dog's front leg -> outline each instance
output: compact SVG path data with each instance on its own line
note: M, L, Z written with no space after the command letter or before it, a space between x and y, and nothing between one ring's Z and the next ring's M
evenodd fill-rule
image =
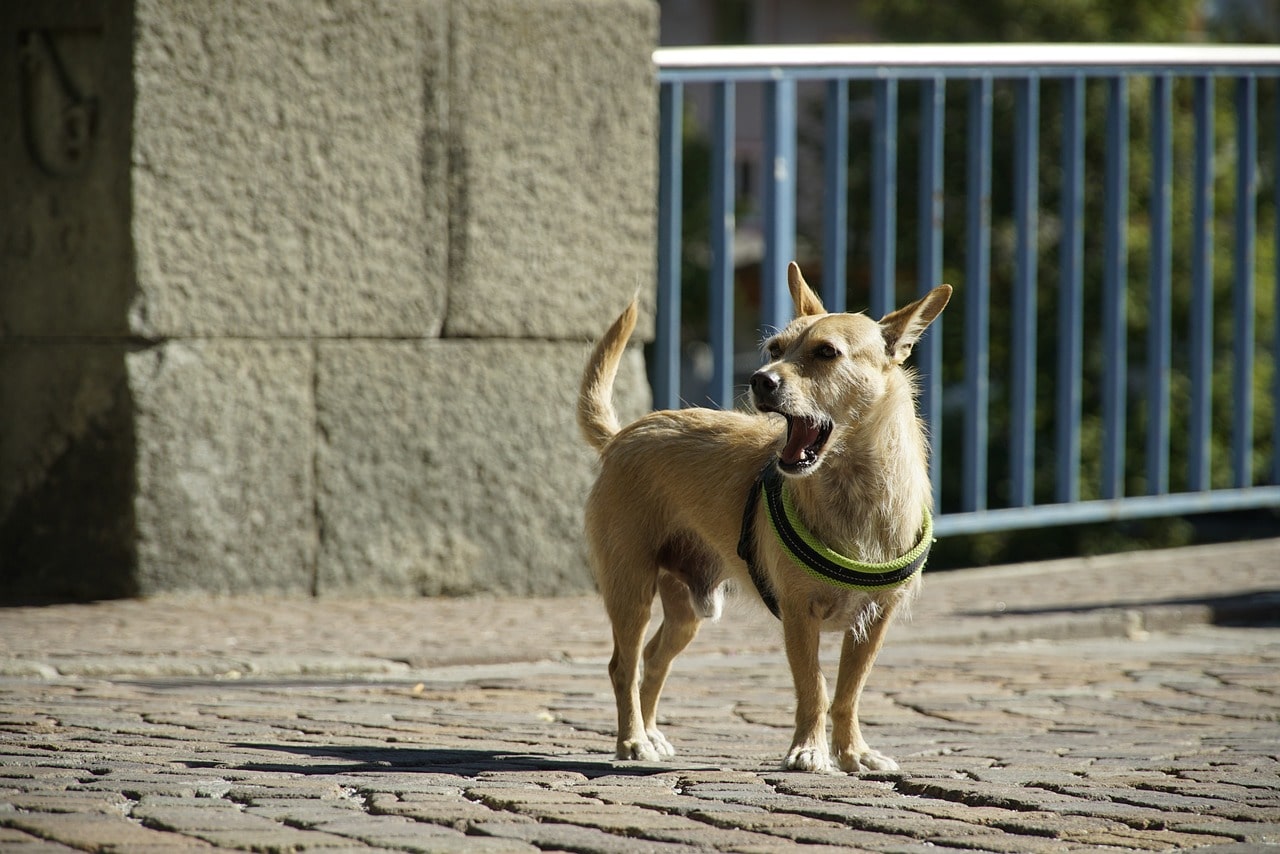
M851 631L845 633L837 681L835 700L831 710L833 726L832 739L835 757L841 769L851 772L897 770L898 766L894 760L869 747L861 734L859 720L859 700L871 669L881 647L892 616L893 606L888 606L867 625L865 636L860 636Z
M821 622L812 612L808 602L804 602L793 608L784 608L782 615L786 650L793 677L797 701L795 735L785 763L786 769L827 773L838 773L832 764L826 733L826 715L828 708L828 695L819 660L819 643Z

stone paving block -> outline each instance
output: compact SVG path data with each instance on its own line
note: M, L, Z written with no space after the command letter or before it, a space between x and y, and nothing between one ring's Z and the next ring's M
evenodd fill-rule
M129 802L123 795L112 792L65 791L27 792L10 793L3 796L3 803L17 809L34 812L57 813L100 813L110 815L124 815L127 811Z
M195 831L251 831L277 828L277 823L266 817L243 812L233 804L205 799L193 799L186 805L168 805L140 804L131 811L131 817L140 820L146 827L189 834Z
M672 854L681 854L702 851L703 847L613 835L595 828L555 823L536 823L518 824L503 821L476 823L469 830L477 834L527 842L543 850L568 850L592 854Z
M345 798L343 789L324 775L319 775L310 779L272 779L270 783L258 782L262 780L262 775L255 775L252 783L242 782L234 784L227 790L225 797L234 802L252 806L262 803L273 804L286 799L303 800L319 799L324 800L341 800Z
M468 798L479 801L494 810L512 810L528 805L569 804L574 805L597 805L601 802L573 791L568 791L559 788L553 789L544 788L531 783L517 784L498 787L483 784L470 786L466 790Z
M50 843L15 828L6 827L0 824L0 849L11 850L21 845L23 852L41 850L35 846L45 846L44 850L70 851L74 849L54 843ZM0 812L4 811L0 804Z
M613 1L606 10L570 0L467 0L450 4L453 52L449 92L451 154L456 171L452 203L450 287L446 335L461 337L526 337L575 340L598 336L638 290L654 279L656 97L650 51L657 42L657 7L641 0Z
M897 852L908 849L916 841L908 834L883 833L854 828L836 823L819 821L812 819L805 823L781 821L763 823L752 829L764 834L799 845L822 846L838 846L860 850Z
M310 826L326 833L360 841L364 844L409 851L427 851L438 850L438 846L460 843L465 837L461 832L452 829L396 816L373 816L359 812L354 815L322 821Z
M278 850L291 851L344 846L350 843L344 837L313 830L304 830L271 823L269 827L241 829L192 829L191 835L217 846L255 851L268 850Z
M625 805L659 811L672 814L693 815L705 806L704 801L679 794L672 791L646 787L632 787L613 786L600 789L589 789L581 793L606 804Z
M182 835L144 827L121 816L110 816L88 813L15 813L0 816L0 822L39 837L84 850L100 850L105 849L133 850L146 845L169 846L176 848L190 847L199 843Z
M75 848L39 838L19 831L0 828L0 845L5 846L3 850L17 852L17 854L70 854L79 850ZM175 849L171 847L169 850L199 850L194 846L202 846L207 849L205 845L197 840L191 849Z
M587 782L588 778L584 774L573 771L555 771L539 770L537 771L485 771L476 775L476 779L490 783L510 783L520 785L552 786L557 788L572 787L576 790L579 785Z
M853 851L877 850L874 843L880 842L885 844L880 850L891 850L893 844L903 841L870 834L864 834L844 828L832 828L829 842L803 841L787 837L736 829L720 829L714 834L717 850L761 854L786 854L791 851L800 854L832 854L832 846L838 846L838 850ZM704 847L708 838L708 832L704 829L698 830L661 829L649 832L646 836L657 841Z
M1170 827L1175 831L1192 834L1201 834L1232 838L1243 843L1271 845L1280 845L1280 822L1263 822L1223 820L1190 820L1175 823Z
M1247 804L1216 798L1193 797L1138 788L1100 787L1071 787L1063 789L1066 793L1081 797L1105 798L1115 801L1141 807L1148 807L1174 813L1185 813L1247 821L1280 821L1280 808L1254 807Z
M561 822L604 830L612 834L628 836L656 837L669 831L679 831L685 834L705 831L705 824L686 817L630 805L605 804L596 806L550 805L522 805L516 808L517 813L531 816L541 821Z
M996 852L1003 854L1046 854L1079 849L1058 839L1012 835L992 830L978 830L972 833L953 835L944 831L927 840L927 845L945 850L972 850Z
M399 816L426 823L436 824L457 829L464 829L475 823L500 820L506 823L533 822L532 818L496 811L484 805L467 800L461 797L435 796L422 795L411 800L402 800L392 795L374 793L369 799L367 810L374 815Z
M446 340L431 342L337 342L320 344L317 395L321 440L318 456L318 512L322 522L317 588L322 595L357 594L434 595L499 590L523 594L560 594L591 589L582 535L582 506L594 475L593 454L578 435L574 407L586 346L545 342L483 342ZM629 354L620 371L619 410L632 418L642 410L649 394L638 353Z

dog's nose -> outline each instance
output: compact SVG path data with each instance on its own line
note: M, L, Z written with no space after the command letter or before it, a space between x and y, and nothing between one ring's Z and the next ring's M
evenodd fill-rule
M751 377L751 387L753 392L757 395L767 395L776 391L780 384L780 377L775 372L763 370L759 370Z

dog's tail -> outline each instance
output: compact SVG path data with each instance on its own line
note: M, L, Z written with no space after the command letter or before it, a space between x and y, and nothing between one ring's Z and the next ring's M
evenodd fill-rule
M637 322L638 314L638 300L634 300L615 321L596 345L585 369L580 389L577 417L579 427L586 441L599 452L620 429L612 401L612 391L618 368L627 344Z

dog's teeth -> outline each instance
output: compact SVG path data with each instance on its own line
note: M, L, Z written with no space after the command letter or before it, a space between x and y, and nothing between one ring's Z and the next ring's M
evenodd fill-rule
M821 435L821 428L819 424L807 418L791 417L788 421L788 432L786 444L779 456L783 463L790 465L795 465L803 461L810 461L817 456L812 447L819 439Z

